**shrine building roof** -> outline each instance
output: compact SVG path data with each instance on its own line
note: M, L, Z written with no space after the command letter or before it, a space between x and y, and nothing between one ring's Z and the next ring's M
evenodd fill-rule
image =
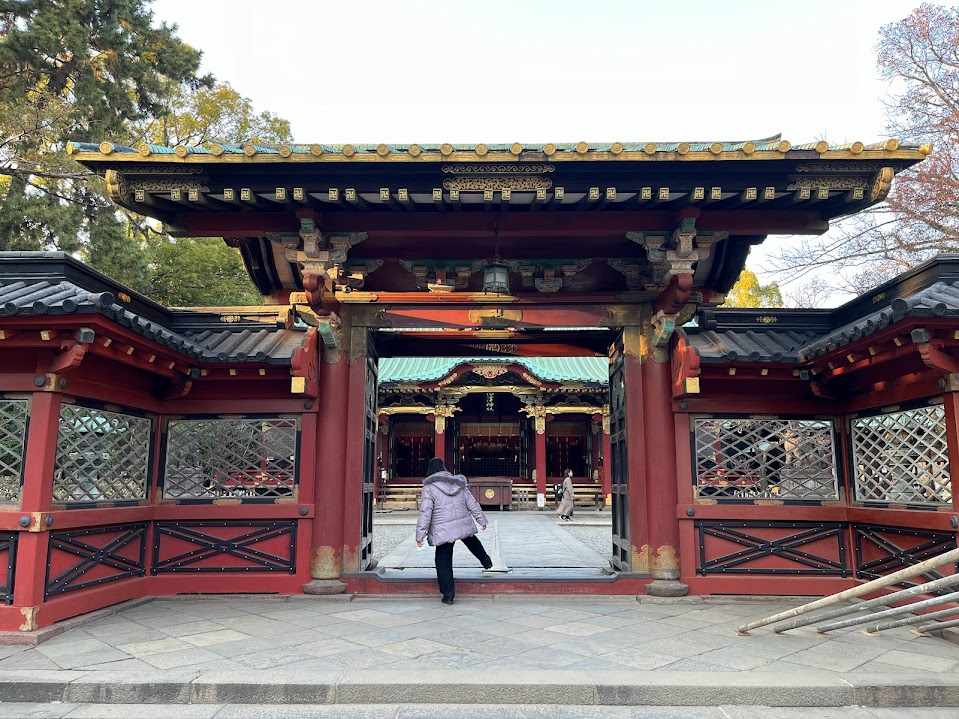
M161 221L172 235L221 237L237 248L254 283L262 293L281 300L286 292L303 290L302 271L322 252L338 257L336 292L410 293L450 284L454 292L481 292L484 269L497 254L523 283L523 292L570 294L641 292L651 301L660 295L664 263L680 226L696 246L680 248L693 270L693 286L707 297L727 292L742 270L750 248L770 234L820 234L834 218L851 214L884 200L897 173L923 160L932 147L895 140L834 144L824 141L793 144L776 135L753 140L701 142L314 145L213 144L201 147L68 142L67 150L79 163L104 176L109 194L118 205Z
M608 384L608 360L604 357L567 357L537 358L523 357L493 358L487 357L479 358L395 357L380 359L378 379L381 385L399 382L428 382L438 380L448 375L458 366L474 364L486 365L501 364L514 364L523 366L538 378L546 381L565 382L583 382L604 385Z
M704 362L781 362L804 363L886 329L904 319L928 318L932 320L959 319L959 254L941 254L837 308L831 309L700 308L696 325L683 328L688 340L699 352Z
M655 159L658 153L672 153L679 159L697 160L710 159L775 159L790 151L812 151L819 154L834 153L834 159L860 157L862 153L923 151L920 144L903 144L893 139L867 144L856 142L834 144L824 140L794 145L777 134L761 139L728 141L569 143L455 144L313 144L211 143L205 146L141 144L133 147L107 141L99 143L68 142L67 151L79 161L93 163L112 155L118 161L158 161L207 160L215 158L224 163L241 163L352 162L453 162L462 161L497 162L527 159L547 159L551 161L637 161ZM776 157L768 157L761 153L776 153ZM875 157L868 153L860 159ZM737 158L729 153L741 153Z
M206 308L167 308L127 288L62 252L2 252L0 256L0 318L27 317L45 317L61 315L98 315L114 321L138 334L200 362L253 362L286 363L303 341L305 332L300 329L281 327L286 307L269 306Z

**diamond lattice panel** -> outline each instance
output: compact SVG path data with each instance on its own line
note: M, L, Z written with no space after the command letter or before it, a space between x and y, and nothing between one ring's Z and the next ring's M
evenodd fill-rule
M151 427L150 419L74 405L62 405L60 415L56 470L54 480L53 495L54 501L75 502L134 500L146 498Z
M27 401L0 399L0 503L18 503L20 498L27 417Z
M734 418L695 418L694 423L696 462L696 491L698 496L719 499L770 498L797 500L838 499L838 484L832 423L825 420Z
M940 405L930 406L855 419L852 423L852 435L856 496L857 500L888 503L927 504L947 504L951 502L951 494L944 408Z
M179 420L169 422L164 490L164 498L266 497L289 497L295 495L296 475L295 470L299 429L299 420L295 418L207 420Z

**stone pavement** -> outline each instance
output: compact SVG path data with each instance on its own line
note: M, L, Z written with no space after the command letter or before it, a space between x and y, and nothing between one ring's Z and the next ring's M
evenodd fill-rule
M536 716L536 706L559 705L587 707L581 717L633 716L716 717L761 716L731 712L735 706L828 707L931 707L957 714L959 705L959 646L936 637L920 637L902 628L872 638L852 629L821 637L804 628L778 636L759 629L747 638L734 634L738 625L795 606L799 601L735 601L731 599L505 595L465 596L448 607L438 597L188 597L135 602L70 622L76 626L36 647L0 646L0 718L42 703L45 711L71 710L54 716L83 717L91 705L126 704L184 705L172 714L101 714L112 716L343 716L347 714L270 714L267 705L332 705L350 704L351 716L364 716L358 708L370 706L369 716L476 716L491 703L513 706L510 712L492 716ZM698 713L632 713L639 706L660 712L677 705L704 708ZM461 705L455 712L435 713L445 704ZM705 708L721 706L726 714L709 714ZM414 714L388 713L401 705ZM875 712L843 717L882 717ZM122 711L119 706L96 711Z
M493 560L497 550L503 562L514 570L508 575L497 575L498 579L522 581L533 578L577 579L609 577L609 556L611 552L611 517L608 511L577 512L573 524L562 523L554 512L487 512L489 528L477 533ZM409 527L409 535L377 563L381 577L435 580L434 551L430 546L418 551L415 542L415 513L404 514L376 515L373 527L400 525ZM454 570L457 579L478 579L484 576L478 562L460 542L454 546ZM609 548L604 554L596 550L600 544L594 541L592 546L580 540L573 532L590 526ZM374 547L377 534L374 529Z

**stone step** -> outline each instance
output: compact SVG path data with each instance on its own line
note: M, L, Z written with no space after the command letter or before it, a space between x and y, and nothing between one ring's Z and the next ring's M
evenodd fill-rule
M768 672L577 671L531 669L520 673L513 670L460 670L439 668L432 670L368 669L285 672L281 668L261 671L198 672L187 669L149 672L97 671L0 670L0 708L9 703L232 705L333 705L442 704L487 706L492 697L498 704L533 706L547 705L602 706L713 707L724 705L767 707L921 707L928 708L959 707L959 674L911 675L907 672L891 675L845 673L842 677L826 671ZM502 716L488 711L483 716ZM177 717L193 716L180 712Z
M460 705L419 703L398 705L372 704L355 705L197 704L192 705L174 704L135 705L131 704L94 704L0 703L0 719L29 717L35 719L204 719L302 719L306 717L330 719L421 719L434 717L448 719L528 719L532 716L553 719L621 719L632 716L657 717L672 719L783 719L783 709L776 707L741 706L658 707L654 716L641 709L642 714L632 714L618 706L577 705L573 706L545 705L528 706L493 704L472 707ZM881 715L860 707L793 708L787 716L791 719L952 719L951 709L934 708L928 709L905 708L881 709Z

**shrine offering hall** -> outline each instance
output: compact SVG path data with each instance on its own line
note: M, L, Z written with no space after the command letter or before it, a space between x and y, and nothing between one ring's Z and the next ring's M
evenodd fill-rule
M578 503L611 517L608 574L538 581L497 574L460 582L461 593L692 594L823 595L851 587L955 547L959 523L950 456L959 456L959 256L941 256L834 310L720 308L753 247L770 235L811 235L886 198L896 174L922 161L931 148L896 142L792 145L778 136L743 142L504 145L212 145L203 147L69 143L70 155L103 178L117 205L157 220L176 236L220 237L237 249L266 304L255 307L165 308L62 253L0 253L0 631L25 632L128 599L184 593L434 593L432 581L397 581L373 571L374 509L404 494L414 502L429 458L438 456L466 475L489 511L552 511L552 485L571 469Z

